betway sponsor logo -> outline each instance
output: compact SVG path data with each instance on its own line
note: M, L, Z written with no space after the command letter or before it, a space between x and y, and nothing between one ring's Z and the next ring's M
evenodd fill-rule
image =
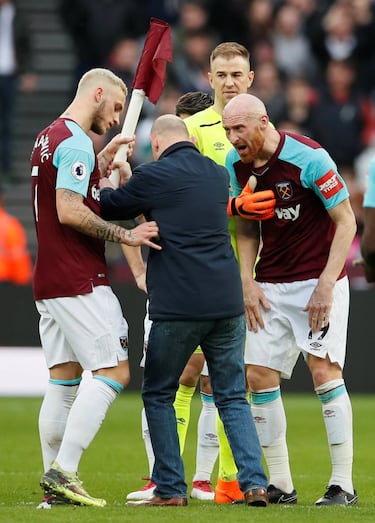
M281 219L295 221L299 218L300 212L300 204L298 204L294 207L282 208L275 208L275 213L278 219Z

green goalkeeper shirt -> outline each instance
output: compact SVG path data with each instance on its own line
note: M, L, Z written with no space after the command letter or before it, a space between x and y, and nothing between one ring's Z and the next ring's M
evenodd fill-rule
M222 116L214 110L212 106L184 119L190 135L195 139L195 145L202 154L210 158L220 165L225 165L226 155L233 147L227 138L222 123ZM235 222L234 218L229 218L229 231L231 235L232 245L237 255L235 232Z

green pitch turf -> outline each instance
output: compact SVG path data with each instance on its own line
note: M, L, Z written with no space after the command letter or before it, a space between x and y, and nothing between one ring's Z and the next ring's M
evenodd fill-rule
M375 461L373 437L375 433L375 396L352 395L354 419L355 460L354 465L354 482L359 494L359 505L351 507L314 507L313 502L322 495L329 479L330 469L327 444L319 403L313 395L283 395L288 419L288 436L291 466L298 495L298 506L271 506L267 509L225 505L216 506L212 503L189 500L189 507L155 508L129 508L124 505L126 493L137 489L143 485L141 478L147 474L147 465L140 427L141 400L139 394L125 392L112 406L102 427L94 441L81 460L80 475L89 493L94 496L106 498L108 505L103 509L85 507L65 506L54 507L50 510L35 510L41 499L39 479L42 472L37 427L37 420L41 398L0 398L0 522L15 523L51 522L58 523L80 522L185 523L210 523L218 520L223 523L316 523L375 522ZM196 422L200 407L199 396L194 396L192 414L184 459L188 486L194 473L196 438ZM213 482L218 473L215 468Z

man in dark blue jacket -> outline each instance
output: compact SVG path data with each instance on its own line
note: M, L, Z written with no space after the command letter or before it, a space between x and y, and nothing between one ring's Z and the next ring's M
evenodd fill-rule
M142 394L155 457L152 479L157 486L151 499L126 503L132 506L179 506L187 504L187 489L177 433L176 420L173 404L180 376L189 358L199 344L202 348L209 368L215 402L226 431L238 469L238 479L247 504L255 506L268 506L267 481L261 462L261 450L246 398L243 354L245 333L244 307L239 269L230 243L227 212L229 178L226 169L200 153L191 142L184 121L173 115L163 115L155 121L151 130L151 139L154 161L137 167L128 183L114 191L107 179L101 179L101 205L103 217L113 220L129 219L142 214L148 219L156 220L159 226L161 251L149 253L147 269L147 287L149 295L149 313L152 323L146 356Z

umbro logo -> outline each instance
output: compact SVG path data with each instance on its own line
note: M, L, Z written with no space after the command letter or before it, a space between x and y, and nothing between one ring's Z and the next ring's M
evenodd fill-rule
M264 417L260 416L254 416L253 418L255 423L266 423L266 419Z

